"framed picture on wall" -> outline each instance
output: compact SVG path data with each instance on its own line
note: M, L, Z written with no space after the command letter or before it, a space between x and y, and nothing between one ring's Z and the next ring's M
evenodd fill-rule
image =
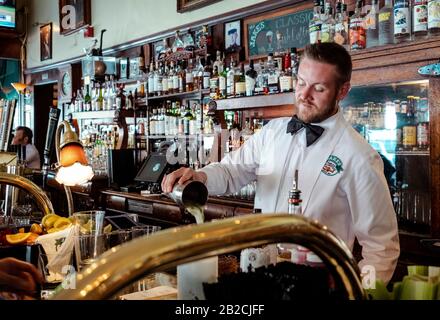
M68 35L76 32L88 25L91 25L91 0L59 0L59 16L60 34L64 35Z
M52 59L52 23L48 23L40 27L40 60L43 61L47 60Z
M236 21L225 23L225 37L224 35L225 43L225 48L226 52L235 52L240 50L241 48L241 20L237 20L239 21Z
M177 0L177 12L181 13L184 12L198 9L205 6L221 1L222 0Z

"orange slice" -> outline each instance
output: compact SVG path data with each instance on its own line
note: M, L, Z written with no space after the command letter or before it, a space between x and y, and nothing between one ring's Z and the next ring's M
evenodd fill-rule
M30 245L34 244L37 239L39 236L39 235L35 233L31 233L31 235L27 238L26 243L26 244Z
M34 223L34 225L33 223L30 229L30 232L34 233L39 235L43 233L42 227L38 224Z
M29 232L30 233L19 233L10 235L6 235L6 241L10 244L22 244L26 242L28 238L33 234Z

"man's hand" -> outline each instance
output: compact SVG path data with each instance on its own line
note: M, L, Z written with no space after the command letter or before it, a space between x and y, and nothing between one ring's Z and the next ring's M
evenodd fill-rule
M8 291L14 292L29 293L34 293L37 287L37 284L40 284L44 282L43 276L34 265L14 258L5 258L0 260L0 288L4 288Z
M192 180L201 182L206 184L207 179L207 175L203 172L197 172L192 169L188 168L181 168L168 175L164 176L161 186L164 193L171 193L176 183L180 185L184 184L187 181Z

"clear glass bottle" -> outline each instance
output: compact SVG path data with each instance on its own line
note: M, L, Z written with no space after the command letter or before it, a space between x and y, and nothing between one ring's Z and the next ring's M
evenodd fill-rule
M235 62L232 57L231 60L230 67L227 74L227 81L226 85L227 89L227 96L228 98L236 96L235 95L235 71L236 65L235 67Z
M385 4L379 11L379 45L385 45L394 43L394 20L393 5L392 0L385 0Z
M365 18L366 38L366 42L367 48L378 46L379 42L379 5L378 0L372 0L372 4L371 9Z
M279 88L279 71L273 59L273 55L271 52L268 57L267 66L267 82L269 93L270 94L274 94L279 93L280 89Z
M336 22L333 16L333 9L330 3L326 1L325 8L326 14L324 15L322 23L321 38L321 42L333 42L335 32L335 28Z
M154 68L154 64L151 60L150 67L148 77L148 89L147 87L148 96L151 97L155 96L155 81L154 77L155 73Z
M335 25L335 32L333 40L334 42L339 44L347 48L348 41L348 37L345 26L344 15L342 11L343 5L341 2L337 2L336 7L336 13L335 18L336 22Z
M322 26L321 15L321 11L320 0L315 0L314 3L314 10L313 17L309 24L309 29L310 43L312 44L321 42L321 32Z
M411 40L411 13L410 4L409 0L396 0L394 6L394 34L395 42L398 43Z

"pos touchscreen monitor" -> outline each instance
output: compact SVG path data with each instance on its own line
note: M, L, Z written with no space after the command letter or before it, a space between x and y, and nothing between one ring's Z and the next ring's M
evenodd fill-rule
M159 154L151 153L144 162L137 174L134 180L138 182L155 183L160 183L168 167L168 163L165 154Z
M16 29L16 1L14 0L0 0L0 28Z

